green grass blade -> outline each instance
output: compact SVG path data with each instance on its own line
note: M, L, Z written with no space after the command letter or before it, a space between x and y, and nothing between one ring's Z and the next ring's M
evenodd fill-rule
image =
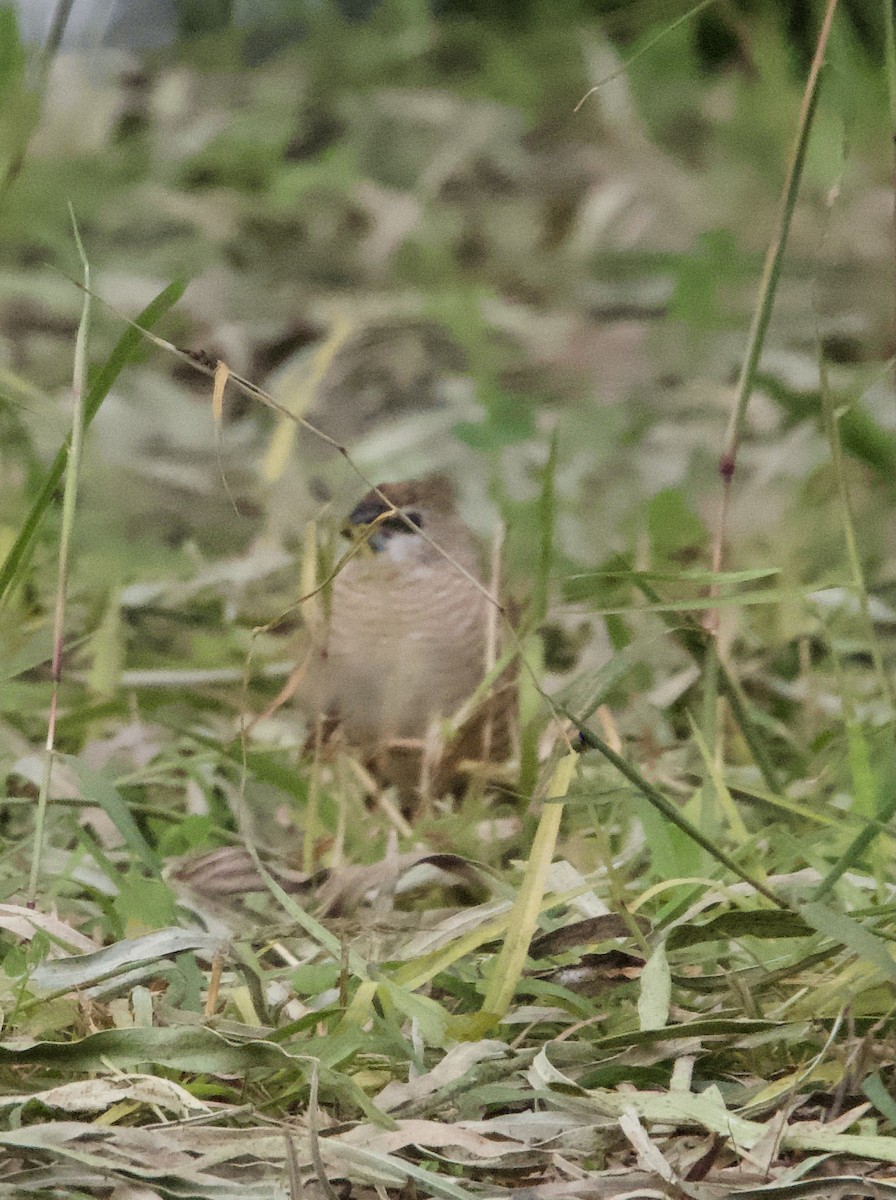
M525 874L516 898L506 938L493 968L483 1003L483 1011L500 1018L505 1015L522 972L546 887L548 870L552 861L564 806L562 802L568 791L576 766L575 754L561 758L555 769L530 853Z
M73 378L74 405L66 459L62 522L59 542L56 596L54 618L54 640L52 674L53 687L48 720L45 767L36 810L34 842L28 888L28 901L34 903L39 881L46 821L55 751L55 734L59 685L61 677L69 564L74 528L84 431L84 399L87 388L87 354L91 317L90 265L81 240L74 214L70 207L74 236L82 266L84 282L82 313L76 337Z

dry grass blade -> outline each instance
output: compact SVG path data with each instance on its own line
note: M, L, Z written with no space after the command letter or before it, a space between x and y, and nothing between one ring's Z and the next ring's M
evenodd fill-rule
M311 1073L308 1111L309 1148L316 1181L327 1200L339 1200L338 1195L330 1183L325 1165L320 1150L318 1093L319 1071L317 1061L311 1064ZM291 1185L293 1177L293 1170L291 1166L290 1171ZM290 1148L294 1157L294 1149L290 1144Z

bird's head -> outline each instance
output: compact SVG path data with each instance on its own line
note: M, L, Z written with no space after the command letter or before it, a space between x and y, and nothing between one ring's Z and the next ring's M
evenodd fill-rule
M343 534L353 540L364 539L372 552L397 562L419 561L424 562L440 556L433 543L454 554L460 545L465 551L471 542L469 533L455 515L453 486L444 476L434 476L426 479L380 484L378 488L367 493L350 513L342 530ZM419 536L421 530L427 537Z

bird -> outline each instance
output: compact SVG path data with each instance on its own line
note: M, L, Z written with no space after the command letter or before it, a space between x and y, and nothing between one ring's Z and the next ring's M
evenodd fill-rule
M361 756L381 784L395 784L405 798L424 789L441 792L458 789L461 763L484 758L497 761L508 756L511 679L506 672L486 697L464 714L455 735L434 759L426 753L427 739L439 719L452 717L469 701L489 671L497 608L480 575L477 541L456 510L454 490L448 478L439 475L417 480L383 483L360 498L341 530L351 543L332 580L328 621L312 650L295 698L310 724L338 728L343 739Z

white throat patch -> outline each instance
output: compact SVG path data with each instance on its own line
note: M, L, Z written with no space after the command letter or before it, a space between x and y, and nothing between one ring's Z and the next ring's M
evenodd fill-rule
M421 551L421 540L413 533L394 533L386 539L384 548L379 552L391 561L398 563L404 563L412 560L419 559Z

